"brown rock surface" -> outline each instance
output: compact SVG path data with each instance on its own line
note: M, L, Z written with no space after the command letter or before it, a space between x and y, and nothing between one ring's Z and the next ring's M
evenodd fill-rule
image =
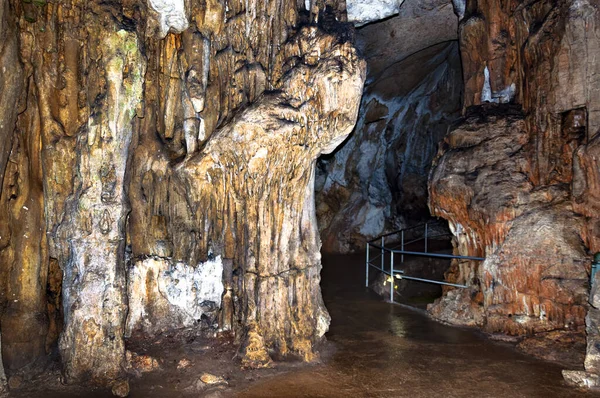
M125 394L125 335L134 337L185 327L233 332L241 343L253 333L263 345L256 350L281 355L294 352L309 361L315 354L314 345L325 332L329 318L321 300L318 284L320 267L312 191L315 157L332 150L349 132L354 124L364 77L364 65L350 44L312 28L297 34L298 10L296 0L212 1L174 4L167 11L159 1L81 2L67 0L54 2L3 1L0 17L0 99L15 106L0 109L0 244L2 355L8 373L16 373L44 358L61 332L60 347L66 382L85 382L114 387L117 394ZM223 180L217 181L197 170L218 154ZM271 237L281 235L280 255L271 257ZM344 10L335 0L326 2L338 11ZM277 92L261 96L266 89Z
M448 219L455 236L457 252L464 255L485 256L486 260L481 263L455 263L447 275L451 281L471 285L470 293L462 296L465 301L475 300L477 291L482 293L482 300L471 308L472 314L456 311L456 292L442 299L429 310L436 317L452 323L463 323L462 319L473 319L488 332L525 335L554 330L581 330L584 323L587 293L586 252L579 235L583 220L574 213L569 200L568 187L559 185L536 188L527 178L528 166L526 148L527 140L525 120L517 112L506 115L470 117L447 136L440 150L430 178L431 207L434 214Z
M598 183L597 163L594 156L599 127L598 110L600 103L597 56L600 52L598 36L599 11L594 1L567 1L501 2L493 0L468 0L466 5L459 32L465 87L464 108L489 102L516 104L500 113L490 106L479 109L481 119L467 117L446 140L438 155L430 180L430 207L433 213L448 219L456 236L456 253L486 256L484 263L455 263L447 275L448 279L467 282L472 288L462 293L451 291L430 309L433 315L447 321L460 323L464 314L454 313L452 308L474 314L470 319L489 331L521 335L553 331L581 331L587 309L589 253L597 250L598 213L595 209ZM588 313L588 356L595 333ZM475 114L467 109L467 116Z
M238 299L233 312L234 322L247 336L243 348L249 366L260 366L269 358L260 352L274 351L281 355L296 354L308 361L314 357L314 346L327 330L329 318L321 299L319 287L320 257L314 205L314 164L318 155L331 152L352 130L357 113L364 76L364 65L349 44L336 44L331 36L324 36L312 27L302 30L283 50L286 60L293 53L299 57L296 65L285 74L278 92L265 95L237 117L210 140L202 153L188 159L176 169L171 181L171 230L176 231L173 241L174 259L192 264L216 258L232 259L233 269L224 269L224 281L231 281L232 295ZM206 231L199 242L188 240L193 231Z

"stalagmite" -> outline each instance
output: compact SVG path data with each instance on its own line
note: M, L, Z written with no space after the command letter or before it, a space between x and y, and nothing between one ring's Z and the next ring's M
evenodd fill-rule
M1 16L1 100L22 105L0 109L2 188L0 259L2 263L2 356L10 374L17 374L43 360L58 338L65 382L112 386L115 395L127 394L125 342L185 328L232 333L242 347L240 352L246 366L269 365L272 355L297 354L310 361L330 321L319 292L320 258L313 199L314 162L320 154L332 151L351 131L358 111L365 67L350 43L314 28L297 30L296 0L243 2L151 2L4 2ZM218 174L196 174L212 158Z
M494 0L455 2L460 18L460 39L465 89L464 106L465 116L441 144L429 180L429 204L432 214L448 219L455 236L456 254L485 256L485 262L455 261L446 275L449 281L469 284L466 290L450 290L428 310L434 317L451 323L477 325L490 332L526 336L519 346L543 357L550 351L562 351L583 341L588 308L590 252L598 251L595 229L598 224L598 213L593 211L598 177L592 159L600 125L596 114L599 102L597 57L600 52L598 37L599 10L587 1L562 1L531 6L517 2L502 3ZM592 307L587 315L588 347L593 347L597 334L592 318L596 310ZM538 344L548 349L535 349Z

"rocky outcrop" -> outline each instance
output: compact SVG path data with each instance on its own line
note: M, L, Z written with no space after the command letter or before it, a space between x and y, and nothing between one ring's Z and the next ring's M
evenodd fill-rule
M313 197L314 164L318 155L332 151L349 133L355 121L366 67L350 44L340 37L327 35L315 27L296 31L299 19L296 0L215 1L187 3L151 1L145 2L4 2L0 22L1 61L7 71L0 76L1 99L19 105L2 109L0 119L2 175L0 241L2 351L8 374L15 374L45 358L62 329L59 346L66 382L87 382L112 388L120 394L126 393L125 340L191 327L201 331L233 333L242 348L240 352L246 366L265 366L273 355L297 354L307 361L316 356L315 346L329 326L319 289L320 258ZM327 1L338 12L344 8L335 1Z
M34 106L23 95L26 85L25 75L27 67L23 68L19 55L20 50L17 34L17 22L13 8L9 2L3 2L0 11L0 99L2 105L0 111L0 198L0 303L0 322L2 329L2 355L7 371L30 366L45 353L47 318L45 298L47 263L47 248L44 230L40 226L44 223L40 145L39 116L34 113L33 117L17 116L27 107Z
M430 165L440 140L446 133L449 125L459 116L462 85L458 49L455 41L457 20L448 1L419 2L407 0L402 6L399 16L361 28L356 32L356 42L368 61L368 83L364 90L359 119L354 133L334 155L319 160L316 184L319 227L324 251L345 252L364 250L364 239L371 239L385 232L423 221L429 217L426 186Z
M490 333L506 333L514 335L527 335L555 330L582 331L586 309L587 289L586 252L579 235L584 220L574 212L569 199L569 186L560 185L537 187L526 177L529 170L526 146L528 139L525 120L518 111L492 115L490 108L480 116L469 117L445 138L430 178L431 203L434 214L448 219L456 240L456 251L464 255L485 256L483 263L455 261L446 276L455 283L468 284L470 288L448 294L430 309L430 313L446 322L481 326ZM466 302L461 306L457 306L457 301Z
M331 152L352 130L358 110L358 102L364 78L364 64L359 61L350 44L336 45L332 37L321 36L315 28L306 28L282 51L283 59L299 58L286 75L277 94L266 94L225 128L217 132L202 153L187 160L177 168L172 179L172 230L178 232L174 237L174 256L189 263L216 256L232 259L234 267L223 280L232 280L232 293L238 300L232 311L234 322L243 328L246 336L244 359L247 366L262 366L268 359L267 352L273 350L283 355L295 353L310 361L314 355L313 346L326 332L329 318L321 300L319 288L320 258L314 206L314 165L318 155ZM195 231L204 231L199 244L187 238Z
M429 181L431 213L448 219L455 235L456 253L485 256L486 260L480 264L469 262L455 263L446 276L449 280L466 282L470 287L467 291L448 290L443 298L429 309L434 316L452 323L480 325L488 331L522 336L547 333L557 339L556 333L582 333L587 306L590 251L597 251L594 232L599 219L593 204L598 184L597 166L592 159L599 128L597 109L600 105L597 57L599 53L598 28L599 15L597 7L589 1L563 1L507 2L471 0L456 9L460 17L460 42L465 88L464 107L467 115L445 140L436 158ZM498 106L480 105L497 102Z

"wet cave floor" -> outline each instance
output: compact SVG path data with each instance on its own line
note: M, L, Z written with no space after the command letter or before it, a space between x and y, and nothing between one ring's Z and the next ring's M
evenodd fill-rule
M362 255L323 256L322 285L325 303L333 318L320 363L308 365L294 362L277 363L274 369L241 371L231 344L223 343L215 347L200 339L158 341L147 348L147 353L158 359L161 369L131 380L131 397L375 397L561 397L600 396L600 393L576 390L566 385L561 376L562 366L532 358L521 353L507 343L492 341L474 330L450 327L431 320L421 313L398 305L386 303L363 287L364 275L364 260ZM101 391L89 392L77 387L55 386L50 382L44 392L39 387L21 391L13 397L109 397L110 393ZM225 377L229 384L210 388L197 381L203 372ZM187 359L190 363L181 367L181 359Z

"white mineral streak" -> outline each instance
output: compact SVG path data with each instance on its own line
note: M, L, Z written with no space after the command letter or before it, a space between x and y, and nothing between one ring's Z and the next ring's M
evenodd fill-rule
M171 28L175 32L180 33L187 29L189 25L185 9L185 0L149 0L150 7L159 14L161 28L160 33L160 37L165 37Z
M514 98L516 87L514 83L507 87L501 90L497 91L492 91L490 81L490 74L487 65L484 69L484 84L482 89L481 98L481 102L506 103L510 102Z
M485 66L484 71L484 83L482 89L481 98L481 102L492 102L492 95L490 81L490 76L489 71L487 66Z
M195 267L180 263L172 263L170 259L160 258L148 258L135 263L129 271L128 280L129 311L126 328L126 336L139 329L147 333L156 333L161 331L189 327L194 325L208 309L215 310L220 307L222 294L224 290L222 279L223 267L221 255L213 259L199 264Z
M205 311L201 308L203 302L212 302L218 308L221 302L221 297L224 289L222 281L223 267L221 256L217 256L215 259L204 262L195 267L180 263L176 263L168 270L162 273L158 281L159 290L166 293L166 297L170 304L180 308L193 319L198 319Z
M398 14L401 6L404 0L349 0L347 3L347 9L348 21L354 23L355 26L360 26Z
M466 0L452 0L455 12L458 17L459 21L463 19L464 17L465 12L466 8Z

